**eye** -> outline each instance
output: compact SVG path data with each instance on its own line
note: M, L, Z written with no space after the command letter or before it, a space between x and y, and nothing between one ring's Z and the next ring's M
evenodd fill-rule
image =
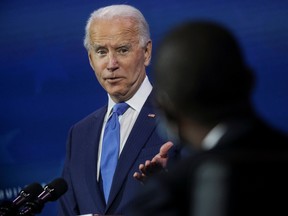
M101 57L106 56L108 51L105 49L97 49L96 52L97 55Z
M129 49L128 47L124 46L120 47L117 49L117 51L119 54L124 54L128 53Z

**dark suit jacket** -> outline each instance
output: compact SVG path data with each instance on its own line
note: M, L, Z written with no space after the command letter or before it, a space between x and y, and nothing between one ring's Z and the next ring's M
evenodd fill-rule
M134 197L135 194L142 185L133 178L133 173L138 170L139 164L151 159L158 153L162 144L167 141L165 137L160 137L158 133L159 121L158 117L148 114L155 114L150 95L143 107L130 134L119 158L111 190L111 194L106 206L101 188L97 180L97 164L98 148L103 120L107 110L107 106L101 108L79 122L72 127L70 131L67 146L67 150L63 176L68 183L69 190L60 199L60 211L59 215L72 216L72 215L93 213L102 214L124 214L126 207Z
M196 154L185 160L183 160L165 175L150 180L145 187L139 194L127 216L188 216L208 216L277 215L288 215L288 208L286 202L286 197L288 193L288 140L287 136L282 134L268 126L256 118L238 124L230 123L228 130L213 149Z

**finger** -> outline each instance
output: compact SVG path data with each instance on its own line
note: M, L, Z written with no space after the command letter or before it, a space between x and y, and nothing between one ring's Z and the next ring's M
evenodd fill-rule
M161 161L165 160L167 157L168 156L164 157L166 156L160 157L161 156L157 157L154 157L151 161L151 163L161 163Z
M142 172L145 172L146 168L144 164L140 164L139 166L139 170Z
M136 171L133 175L134 178L138 180L142 179L141 178L141 174L137 172Z
M133 176L135 179L143 184L145 183L146 177L146 176L142 174L142 176L140 173L136 172L133 174Z
M150 160L146 160L145 162L145 166L149 166L151 163L151 161Z
M162 157L166 157L168 156L168 152L169 150L173 145L174 144L170 141L167 142L161 146L159 153L160 156Z

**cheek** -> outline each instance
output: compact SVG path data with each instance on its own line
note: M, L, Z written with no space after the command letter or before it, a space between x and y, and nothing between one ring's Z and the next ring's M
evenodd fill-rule
M106 68L104 63L100 61L93 60L92 63L94 72L97 78L100 78L102 73L105 69Z
M125 75L128 79L127 81L130 83L135 81L139 76L139 75L141 72L140 64L135 64L135 62L131 62L130 64L125 64L125 66L123 66L124 72L125 70Z
M136 54L129 62L129 66L127 63L128 67L129 67L130 64L131 71L132 70L131 74L132 76L136 76L141 72L142 72L143 68L144 70L145 68L144 56L139 54L140 53Z
M98 61L94 60L93 62L94 70L98 70L102 68L103 66L103 64L101 64L101 61Z
M97 72L100 70L95 70L94 73L98 81L101 82L101 73Z
M103 74L104 69L103 71L103 66L102 66L98 63L93 62L93 68L94 74L96 77L96 78L100 84L104 87L103 85L104 83L102 76Z

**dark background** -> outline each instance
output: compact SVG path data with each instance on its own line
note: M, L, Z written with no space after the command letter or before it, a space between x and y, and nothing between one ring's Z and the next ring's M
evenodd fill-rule
M143 1L81 0L56 0L52 1L30 0L2 0L0 4L0 177L0 201L14 198L22 187L33 182L39 182L44 185L60 175L65 154L66 136L71 125L104 104L107 96L97 82L93 72L89 65L86 51L83 46L84 29L87 19L92 11L102 6L123 3L130 4L140 9L143 13L150 25L154 51L159 40L170 27L187 19L202 18L217 21L229 27L239 39L247 60L256 73L257 83L253 99L256 107L260 114L270 123L283 131L288 132L288 76L287 72L288 60L288 1L276 0L244 0L232 1L226 0L218 1L214 0L198 1L188 0L168 1L147 0ZM42 215L56 215L56 203L48 203L43 211ZM149 67L148 73L153 83L151 71Z

